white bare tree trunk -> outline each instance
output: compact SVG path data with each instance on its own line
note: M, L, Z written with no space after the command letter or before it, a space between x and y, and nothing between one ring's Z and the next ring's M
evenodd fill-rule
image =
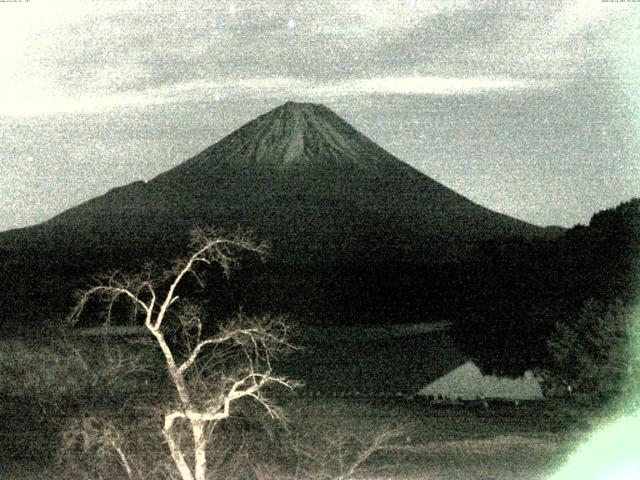
M173 460L181 476L182 480L194 480L194 477L185 459L180 447L174 439L172 430L175 417L170 414L165 417L165 423L163 433L165 439L168 445Z
M201 421L193 420L191 422L193 434L195 461L195 480L205 480L205 477L207 469L206 450L205 449L207 442L204 431L205 422Z

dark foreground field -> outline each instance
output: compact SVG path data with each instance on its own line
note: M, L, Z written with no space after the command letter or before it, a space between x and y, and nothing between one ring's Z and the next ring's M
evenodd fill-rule
M398 443L403 449L375 454L363 467L357 478L520 479L547 478L567 457L583 435L572 429L558 429L557 421L545 414L541 405L505 406L489 410L460 406L432 407L421 401L318 398L291 397L281 403L289 415L290 425L302 434L320 442L329 442L347 433L363 437L394 425L405 425L405 435ZM3 397L0 401L1 419L0 449L3 458L0 475L4 479L68 478L69 473L56 468L56 451L60 446L61 430L74 415L87 411L87 405L71 404L58 411L54 405L19 397ZM111 478L124 478L115 470ZM94 408L105 413L105 404Z
M395 440L393 450L375 453L361 467L354 478L413 478L494 480L547 478L568 456L584 437L586 427L565 419L563 406L546 403L497 404L486 410L480 405L434 405L422 399L384 398L336 398L328 396L307 396L301 392L276 396L288 418L287 428L274 428L264 412L253 405L242 406L229 421L229 427L218 426L222 433L211 456L212 471L219 473L216 478L232 479L225 463L260 458L290 469L293 456L289 443L280 441L282 436L312 446L316 452L333 452L319 468L332 472L354 455L353 438L363 440L358 449L374 439L377 432L402 427L402 435ZM17 480L91 478L125 479L117 463L105 473L86 476L60 462L63 433L80 419L89 417L110 420L126 428L144 423L146 430L135 429L127 433L127 448L137 448L147 456L167 461L166 447L158 435L162 420L160 414L146 411L144 405L161 405L170 394L161 390L162 365L149 358L146 350L114 340L110 342L68 338L53 342L34 339L3 340L0 355L0 478ZM84 472L91 469L96 449L87 446L81 434L75 441L76 462L84 462ZM218 458L217 452L227 452Z
M381 454L370 461L371 472L363 472L362 478L515 479L545 478L565 459L581 436L576 430L561 427L555 419L546 415L541 404L513 406L503 405L487 410L477 406L431 406L422 400L370 401L359 399L315 399L310 403L296 399L291 404L291 410L302 420L313 417L313 423L321 419L327 411L329 432L346 428L358 432L376 431L395 423L407 425L404 443L409 449ZM378 475L374 475L376 467L381 469Z

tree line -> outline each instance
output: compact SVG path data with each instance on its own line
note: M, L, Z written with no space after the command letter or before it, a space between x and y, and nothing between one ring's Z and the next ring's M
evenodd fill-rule
M638 328L634 308L637 297L640 250L640 199L633 199L616 207L595 213L587 226L576 225L554 240L524 240L506 245L487 245L475 263L470 265L469 283L473 307L467 312L459 311L454 330L458 341L485 372L518 376L526 369L536 369L546 376L549 393L581 395L601 402L628 387L638 367L637 353L633 350L634 330Z

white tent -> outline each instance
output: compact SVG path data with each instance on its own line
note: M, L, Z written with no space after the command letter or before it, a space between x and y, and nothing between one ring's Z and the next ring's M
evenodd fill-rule
M495 398L527 400L542 399L543 397L539 382L530 371L526 371L523 376L514 379L505 377L499 377L491 375L483 375L473 361L470 360L429 384L420 391L420 395L436 397L440 396L452 399L471 400L479 398Z

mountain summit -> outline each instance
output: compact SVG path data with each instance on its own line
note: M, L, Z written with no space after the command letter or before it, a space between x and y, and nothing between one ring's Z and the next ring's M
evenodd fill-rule
M390 155L322 104L287 102L250 122L184 164L185 168L196 168L213 160L218 166L224 163L227 167L285 171L316 166L323 168L345 167L350 166L359 168L364 172L374 172L388 162Z

